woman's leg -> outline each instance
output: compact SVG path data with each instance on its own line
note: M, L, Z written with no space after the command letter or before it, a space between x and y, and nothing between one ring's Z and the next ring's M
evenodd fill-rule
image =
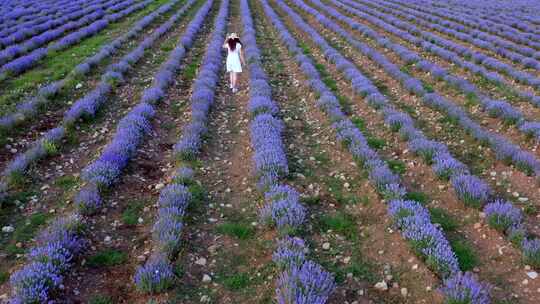
M231 89L234 88L234 72L230 72L230 87Z
M232 72L232 80L233 78L232 83L233 89L237 88L236 87L237 78L237 74L236 72Z

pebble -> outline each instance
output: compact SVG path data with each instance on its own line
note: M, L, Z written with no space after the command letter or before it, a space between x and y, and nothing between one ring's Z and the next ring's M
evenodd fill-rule
M346 257L343 259L343 263L348 264L350 262L351 258L352 257Z
M414 264L412 267L412 270L417 270L418 268L418 264Z
M83 88L81 87L83 86L82 83L78 83L75 87L77 89Z
M14 227L9 225L10 226L6 226L2 227L2 232L6 233L10 233L14 231L15 230Z
M479 223L475 223L473 227L475 228L473 229L480 229L481 227L481 223L477 222Z
M165 187L164 183L158 183L157 185L156 183L155 189L158 190L159 190Z
M138 257L137 255L137 260L140 262L144 262L146 260L146 256L144 255L139 255Z
M138 223L141 224L144 222L144 219L141 217L138 218Z
M329 250L330 248L330 244L329 242L325 242L324 244L323 242L322 248L325 250Z
M408 293L408 289L406 288L401 288L401 294L403 297L407 297Z
M200 302L203 303L210 303L210 299L211 300L209 296L208 295L204 295L200 298Z
M375 289L379 290L384 291L388 290L388 286L386 282L384 281L380 281L382 282L377 282L374 286Z
M104 240L105 243L107 243L111 242L112 239L111 236L106 236Z
M529 280L525 279L522 281L522 285L528 285L528 281Z
M538 273L534 271L530 271L532 272L527 272L527 276L532 279L534 280L535 279L538 277Z
M212 279L208 274L204 274L202 279L202 283L203 282L207 283L212 281Z
M198 259L195 262L195 264L202 266L205 266L207 262L206 258L202 257Z
M527 202L529 199L526 197L519 197L518 200L520 202Z

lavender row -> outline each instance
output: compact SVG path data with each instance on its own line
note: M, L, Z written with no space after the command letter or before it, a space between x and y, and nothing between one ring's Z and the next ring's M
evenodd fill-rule
M406 90L420 97L421 101L428 106L438 111L442 111L448 116L453 119L467 132L476 139L481 142L489 145L495 153L497 158L514 165L520 170L530 175L540 176L540 163L533 154L523 150L502 136L485 130L478 124L469 118L468 114L459 106L436 93L430 93L425 90L421 81L400 70L398 66L390 61L385 55L381 54L364 43L357 40L349 33L331 20L305 4L301 1L294 1L297 5L315 16L317 20L333 31L337 33L345 39L356 49L379 65L391 76L400 81ZM370 33L370 37L382 44L388 45L388 39L382 36L370 29L341 14L336 10L323 4L317 0L312 0L319 8L324 8L326 12L338 19L349 23L352 28L363 33ZM401 47L400 52L407 52L407 49ZM311 29L314 35L320 36L317 32Z
M67 217L55 221L46 229L40 234L36 241L36 245L30 251L27 256L27 264L12 274L10 278L10 283L13 293L13 297L9 303L16 304L43 303L51 303L51 294L59 291L63 285L64 274L73 264L75 259L85 248L87 244L82 237L82 229L80 219L76 217Z
M9 8L8 4L4 2L0 12L0 20L3 20L0 24L0 36L3 37L8 34L13 32L13 29L20 25L34 25L36 20L40 20L40 17L45 17L52 14L59 14L67 5L69 8L69 1L63 0L65 1L56 1L53 3L48 3L45 1L41 1L33 3L29 1L25 3L19 4L12 8ZM22 4L27 4L31 7L27 10Z
M192 159L198 156L202 143L202 141L208 130L208 115L215 101L215 91L220 77L221 63L223 56L221 52L221 46L224 36L225 25L220 21L216 26L214 34L205 55L197 78L193 84L193 92L191 98L191 121L185 126L180 139L174 146L174 153L178 158L186 160ZM221 13L226 15L226 11Z
M527 23L528 16L523 15L511 17L507 14L497 16L493 15L491 10L482 13L480 9L474 9L466 8L466 5L452 5L444 9L442 5L438 4L435 13L439 13L440 17L447 18L476 30L491 33L505 38L516 43L524 44L528 44L532 41L540 42L538 25L531 25ZM412 8L422 10L422 3L409 2L405 5ZM402 2L398 4L404 5ZM462 11L462 8L467 9ZM470 16L472 13L474 16Z
M144 55L145 51L154 45L158 39L172 29L175 24L194 3L197 0L190 0L176 13L165 23L158 28L137 47L132 51L123 57L118 63L114 63L109 66L106 73L102 77L96 88L75 102L65 114L60 126L50 130L43 136L34 142L28 150L23 153L16 156L6 167L2 173L2 180L0 183L0 201L6 197L12 180L24 174L30 165L44 158L57 152L66 133L81 119L88 119L94 117L112 92L115 86L120 84L123 80L126 73L135 67L137 63Z
M180 67L181 61L185 56L186 52L192 45L195 37L201 28L213 4L213 0L208 0L199 10L187 27L177 46L170 54L168 60L164 62L157 73L152 86L144 91L139 104L132 109L118 124L116 131L111 141L103 150L100 156L84 168L81 177L86 184L76 197L75 202L82 214L92 214L102 206L101 191L110 187L121 175L123 170L136 153L138 148L143 142L144 138L151 130L151 120L155 115L155 107L165 96L165 92L174 79L174 75Z
M24 42L9 46L0 52L0 67L19 57L27 54L34 50L46 45L69 32L90 24L98 20L104 19L107 13L104 8L112 14L114 11L124 9L124 5L132 5L136 2L129 0L118 3L118 0L113 0L100 5L97 5L79 20L68 22L70 20L65 20L60 27L50 30L38 35L35 35L30 39ZM123 5L117 9L114 8L119 4Z
M459 3L453 3L452 6L448 6L451 10L458 11L462 8L467 9L462 13L474 13L474 18L491 19L494 23L488 24L501 32L503 29L498 27L499 24L505 24L515 31L527 32L521 34L528 35L528 32L535 32L540 35L539 24L540 26L540 20L535 13L535 9L538 9L538 3L534 1L523 0L523 1L496 3L496 7L492 6L493 2L487 2L488 6L480 7L475 7L463 2ZM501 7L501 4L509 4L505 7ZM462 14L460 15L468 17L468 14ZM484 14L479 16L477 12ZM439 4L438 7L445 7Z
M377 1L367 1L384 12L394 11L393 12L406 20L411 20L416 16L419 20L418 24L440 32L445 33L457 39L468 42L480 48L495 52L505 58L507 58L516 63L518 63L527 68L531 68L536 70L540 69L540 62L537 61L540 59L540 51L532 48L526 45L535 45L534 42L529 41L524 45L519 45L496 36L479 31L473 31L465 26L437 17L435 9L431 14L422 13L418 10L406 9L398 5L392 5L392 3L384 4L379 5ZM540 42L535 44L540 46Z
M91 2L87 2L80 0L66 6L66 4L59 2L60 8L51 15L41 15L28 22L18 24L15 26L0 32L0 48L6 48L14 44L19 43L29 38L40 34L44 32L58 27L68 22L76 20L104 7L102 4L107 0L95 0Z
M540 249L530 245L540 242L540 240L528 236L524 226L521 211L510 203L495 197L494 192L485 181L471 174L466 165L462 163L451 155L447 146L442 143L429 139L418 129L414 125L414 121L408 114L398 111L379 91L368 78L361 74L353 63L349 61L332 47L312 28L288 7L280 3L283 8L291 15L296 24L309 34L323 51L326 58L336 65L337 69L341 71L352 84L354 92L361 97L366 97L367 103L383 114L386 123L393 131L398 132L407 143L410 150L423 158L428 165L432 165L433 170L441 180L450 180L457 197L464 205L475 208L483 208L488 217L488 223L493 227L501 231L523 251L523 260L536 267L540 267ZM330 25L331 21L310 7L306 5L300 0L292 1L309 13L320 15L316 19L329 28L338 28ZM504 227L498 227L496 222L505 222ZM391 197L399 190L392 188ZM321 6L326 11L330 12L329 8ZM505 212L497 212L501 210Z
M341 110L339 102L330 89L324 84L312 61L308 56L304 55L296 40L288 31L279 18L265 0L263 4L266 13L278 31L282 39L305 75L311 88L319 97L317 105L329 118L333 122L332 127L336 132L338 140L345 144L355 159L363 168L369 172L369 179L381 196L388 201L388 212L392 217L396 226L401 230L403 238L410 242L416 253L429 262L428 266L438 273L445 281L441 290L448 302L479 303L490 303L489 286L479 282L469 273L463 274L459 269L457 258L443 232L432 223L427 209L417 202L403 200L407 190L400 184L400 178L392 172L388 166L375 151L370 148L363 134L354 125ZM287 12L292 12L283 2L277 4ZM297 24L298 18L292 16L293 22ZM378 98L383 95L371 93Z
M307 249L304 242L301 238L288 236L305 223L306 213L305 208L300 202L300 194L290 186L280 184L280 180L288 173L288 166L282 138L282 134L284 127L282 120L277 117L279 108L272 99L272 94L267 75L262 68L261 61L261 52L257 45L254 25L249 5L247 0L241 0L240 6L243 28L242 39L245 44L246 59L249 63L250 79L250 91L249 110L251 114L250 131L251 143L254 151L253 160L258 180L258 187L265 197L265 203L259 212L262 222L277 228L279 232L278 246L273 255L273 260L278 266L280 271L276 284L276 292L277 302L281 304L296 303L325 303L335 288L334 277L322 267L306 257Z
M100 63L118 53L122 46L139 35L160 16L172 9L174 6L182 0L172 0L155 11L142 18L126 33L105 45L94 55L88 58L74 68L67 77L40 88L35 96L29 97L28 99L17 105L15 112L0 118L0 127L4 132L12 129L16 126L30 119L36 118L39 113L39 109L43 107L58 94L76 78L85 76L95 67Z
M516 35L518 40L516 42L522 41L526 43L526 39L538 40L538 36L540 32L538 24L531 23L530 15L519 12L514 5L512 8L506 8L507 11L502 12L493 7L480 7L473 9L464 3L456 6L456 3L448 4L439 3L434 5L435 10L444 18L454 17L452 21L465 25L474 29L501 35L503 38L505 34L511 41L510 35ZM413 9L423 2L411 2L404 5ZM532 8L531 2L527 3L527 8ZM392 3L403 4L398 1L392 1ZM427 5L433 5L432 2Z
M333 0L331 2L352 14L358 16L383 29L411 42L426 51L434 54L463 68L474 74L481 76L488 81L495 84L504 86L509 90L515 92L520 98L530 101L535 107L540 107L540 97L531 92L518 90L513 88L505 82L504 78L499 74L495 72L490 72L486 67L491 67L494 59L479 53L477 58L472 61L462 60L457 52L453 52L455 48L462 47L450 41L442 39L428 32L418 30L414 25L405 23L395 18L371 9L370 8L348 0L343 0L340 2ZM540 82L535 83L534 77L518 71L519 75L513 75L518 82L528 83L535 86L540 85ZM348 20L366 35L370 37L378 37L379 35L367 27L353 21L349 18ZM375 16L375 18L365 13L366 12ZM360 8L361 10L356 9L352 7ZM342 4L346 2L348 6ZM485 65L485 67L476 63Z
M519 130L525 134L540 140L540 123L536 121L527 121L522 112L515 108L508 102L501 100L495 100L485 95L473 84L466 79L462 77L451 75L450 71L432 62L423 59L415 52L401 45L394 43L389 39L375 34L366 34L381 46L392 50L403 60L408 64L414 64L418 69L428 73L434 80L442 80L462 91L466 95L476 98L482 106L481 109L494 117L500 117L512 124L516 124ZM392 26L385 24L385 30L389 31L407 41L414 41L415 37ZM353 20L345 17L335 10L330 8L332 15L348 23L352 28L357 29L357 24ZM359 15L363 13L352 8L347 8L336 1L332 1L343 8L345 8L350 12ZM421 42L422 46L429 49L429 43L425 42ZM366 26L361 32L367 32L372 30ZM456 60L454 56L445 56L445 58L453 58ZM378 21L380 26L383 22ZM320 7L328 8L325 5ZM353 1L347 1L349 4ZM321 2L313 2L319 4Z
M432 33L418 29L417 27L407 22L397 20L399 24L396 25L410 32L414 35L421 37L426 40L447 50L457 53L466 58L469 58L470 61L464 61L463 66L476 74L482 74L490 81L499 84L503 83L501 76L495 73L494 74L490 74L477 68L474 63L480 64L486 68L511 76L515 81L529 85L537 89L540 89L540 79L533 74L518 70L514 68L510 65L502 62L494 58L473 50ZM523 98L531 99L530 93L522 93ZM416 22L422 22L413 16L408 17ZM347 1L350 5L359 6L358 4L348 1ZM361 8L364 9L365 5Z
M114 137L111 143L107 146L99 159L84 170L83 179L88 183L77 195L76 200L80 208L82 196L95 202L101 201L98 187L105 187L108 181L112 182L111 175L121 164L126 165L128 160L136 151L137 147L141 142L145 132L150 130L150 120L155 111L151 103L157 103L164 94L158 83L153 87L146 90L140 104L133 108L119 123ZM36 247L44 266L36 267L32 260L21 270L14 273L11 278L14 296L14 303L42 303L47 301L51 292L58 288L62 281L64 273L68 271L71 265L70 263L64 263L64 260L71 261L81 252L80 247L70 246L81 243L83 239L73 232L72 225L64 225L54 231L59 231L52 240L60 239L59 246L55 246L48 252L42 253L41 246ZM214 1L209 0L199 11L186 29L184 36L180 39L180 43L171 53L167 62L163 64L161 71L167 70L171 72L168 82L170 85L174 74L178 69L187 48L192 44L194 36L200 28ZM90 181L88 177L89 168L101 161L102 177L95 174ZM162 93L159 97L151 93L158 89ZM79 219L72 223L81 223ZM45 243L54 245L53 241ZM62 268L56 268L58 264Z
M378 3L397 8L411 12L423 12L427 20L444 26L450 27L461 32L472 28L471 34L481 37L486 36L485 32L502 37L508 40L518 44L534 46L535 49L540 49L540 35L533 33L535 31L531 28L526 29L527 33L523 33L510 26L506 25L500 21L496 23L485 20L480 20L476 18L468 18L457 15L455 8L451 11L438 8L427 10L417 3L412 2L405 4L402 2L397 3L393 1L391 2L384 2L376 1ZM526 52L524 55L530 56Z
M98 20L89 25L69 34L58 41L46 47L42 47L35 50L29 54L18 58L4 65L0 69L0 78L4 79L10 76L16 76L35 66L40 60L47 56L50 52L63 50L77 43L86 38L93 36L108 26L111 22L115 22L120 19L130 14L135 11L140 10L149 5L154 0L144 0L125 9L117 13L115 13L105 16L104 20ZM132 2L135 0L125 0L128 2Z
M174 276L171 262L175 257L180 245L186 207L194 200L191 190L195 183L193 179L194 171L188 166L182 166L176 172L171 183L161 191L159 196L157 218L152 230L153 234L154 250L150 259L143 265L138 267L134 277L135 284L139 290L149 293L161 292L169 288L174 282ZM219 78L223 56L221 48L221 44L224 39L228 12L229 1L225 0L221 2L219 11L215 21L213 33L196 80L194 82L194 88L191 99L192 103L192 121L190 125L193 125L195 120L200 120L204 115L203 123L207 123L208 110L213 102L215 92ZM201 107L205 108L206 112L201 112ZM187 136L184 131L183 138ZM195 153L190 155L195 158ZM191 129L187 126L186 130Z

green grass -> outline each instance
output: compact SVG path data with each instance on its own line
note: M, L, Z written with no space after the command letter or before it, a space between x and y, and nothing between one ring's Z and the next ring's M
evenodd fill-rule
M138 224L138 219L140 216L144 206L144 202L140 201L134 201L136 202L131 202L123 212L121 218L123 223L129 226L133 226Z
M305 197L301 198L301 202L306 205L310 206L319 205L321 202L321 198L318 196L308 196L310 197Z
M249 239L253 237L255 233L253 228L248 224L237 222L228 222L219 225L216 229L218 233L234 237L241 240L245 240Z
M41 226L45 224L50 216L45 213L37 213L31 215L26 223L21 223L21 225L16 228L13 235L13 240L16 242L24 242L30 240L35 234Z
M362 281L366 281L373 284L377 281L378 277L377 272L377 267L373 264L363 258L358 252L360 252L360 248L355 248L353 255L348 264L344 264L340 261L335 259L335 255L327 256L323 260L319 261L323 267L334 275L335 281L339 284L345 282L348 273L352 273L353 277Z
M9 273L6 271L0 271L0 284L2 284L8 281L9 277Z
M54 185L63 189L61 190L68 191L74 188L78 184L78 180L76 177L70 176L64 176L57 178L54 183Z
M381 138L372 137L368 137L367 140L368 145L372 148L375 149L379 150L384 148L387 144L385 140Z
M405 199L409 200L413 200L418 202L424 205L428 202L429 198L426 193L420 192L410 192L405 195Z
M108 296L104 295L95 295L91 297L89 301L89 304L113 304L113 303L112 299Z
M400 175L405 173L406 171L406 165L403 161L399 160L388 160L386 161L391 171Z
M88 266L93 267L105 267L117 265L121 264L127 261L128 255L127 253L120 251L111 249L107 249L100 252L94 255L89 257L87 261Z
M457 220L448 213L445 209L437 207L430 207L429 210L431 216L432 222L440 225L442 229L446 232L452 232L456 230L459 226L459 224Z
M338 233L343 235L349 239L354 239L357 235L357 225L354 218L351 215L340 212L333 215L323 215L320 220L319 225L320 229L324 232L328 230L331 230Z
M242 290L250 285L250 279L248 274L246 273L237 273L230 276L224 278L223 281L224 286L228 289L234 291Z
M475 267L479 265L479 259L471 244L465 240L461 239L451 240L450 241L451 246L456 255L459 264L462 271L470 271Z

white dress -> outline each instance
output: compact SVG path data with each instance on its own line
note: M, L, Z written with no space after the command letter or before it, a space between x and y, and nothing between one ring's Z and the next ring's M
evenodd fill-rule
M243 71L242 70L240 58L240 52L239 54L241 47L242 47L240 43L237 43L234 51L231 50L228 44L227 45L227 49L228 53L226 61L226 66L227 72L235 72L239 73Z

